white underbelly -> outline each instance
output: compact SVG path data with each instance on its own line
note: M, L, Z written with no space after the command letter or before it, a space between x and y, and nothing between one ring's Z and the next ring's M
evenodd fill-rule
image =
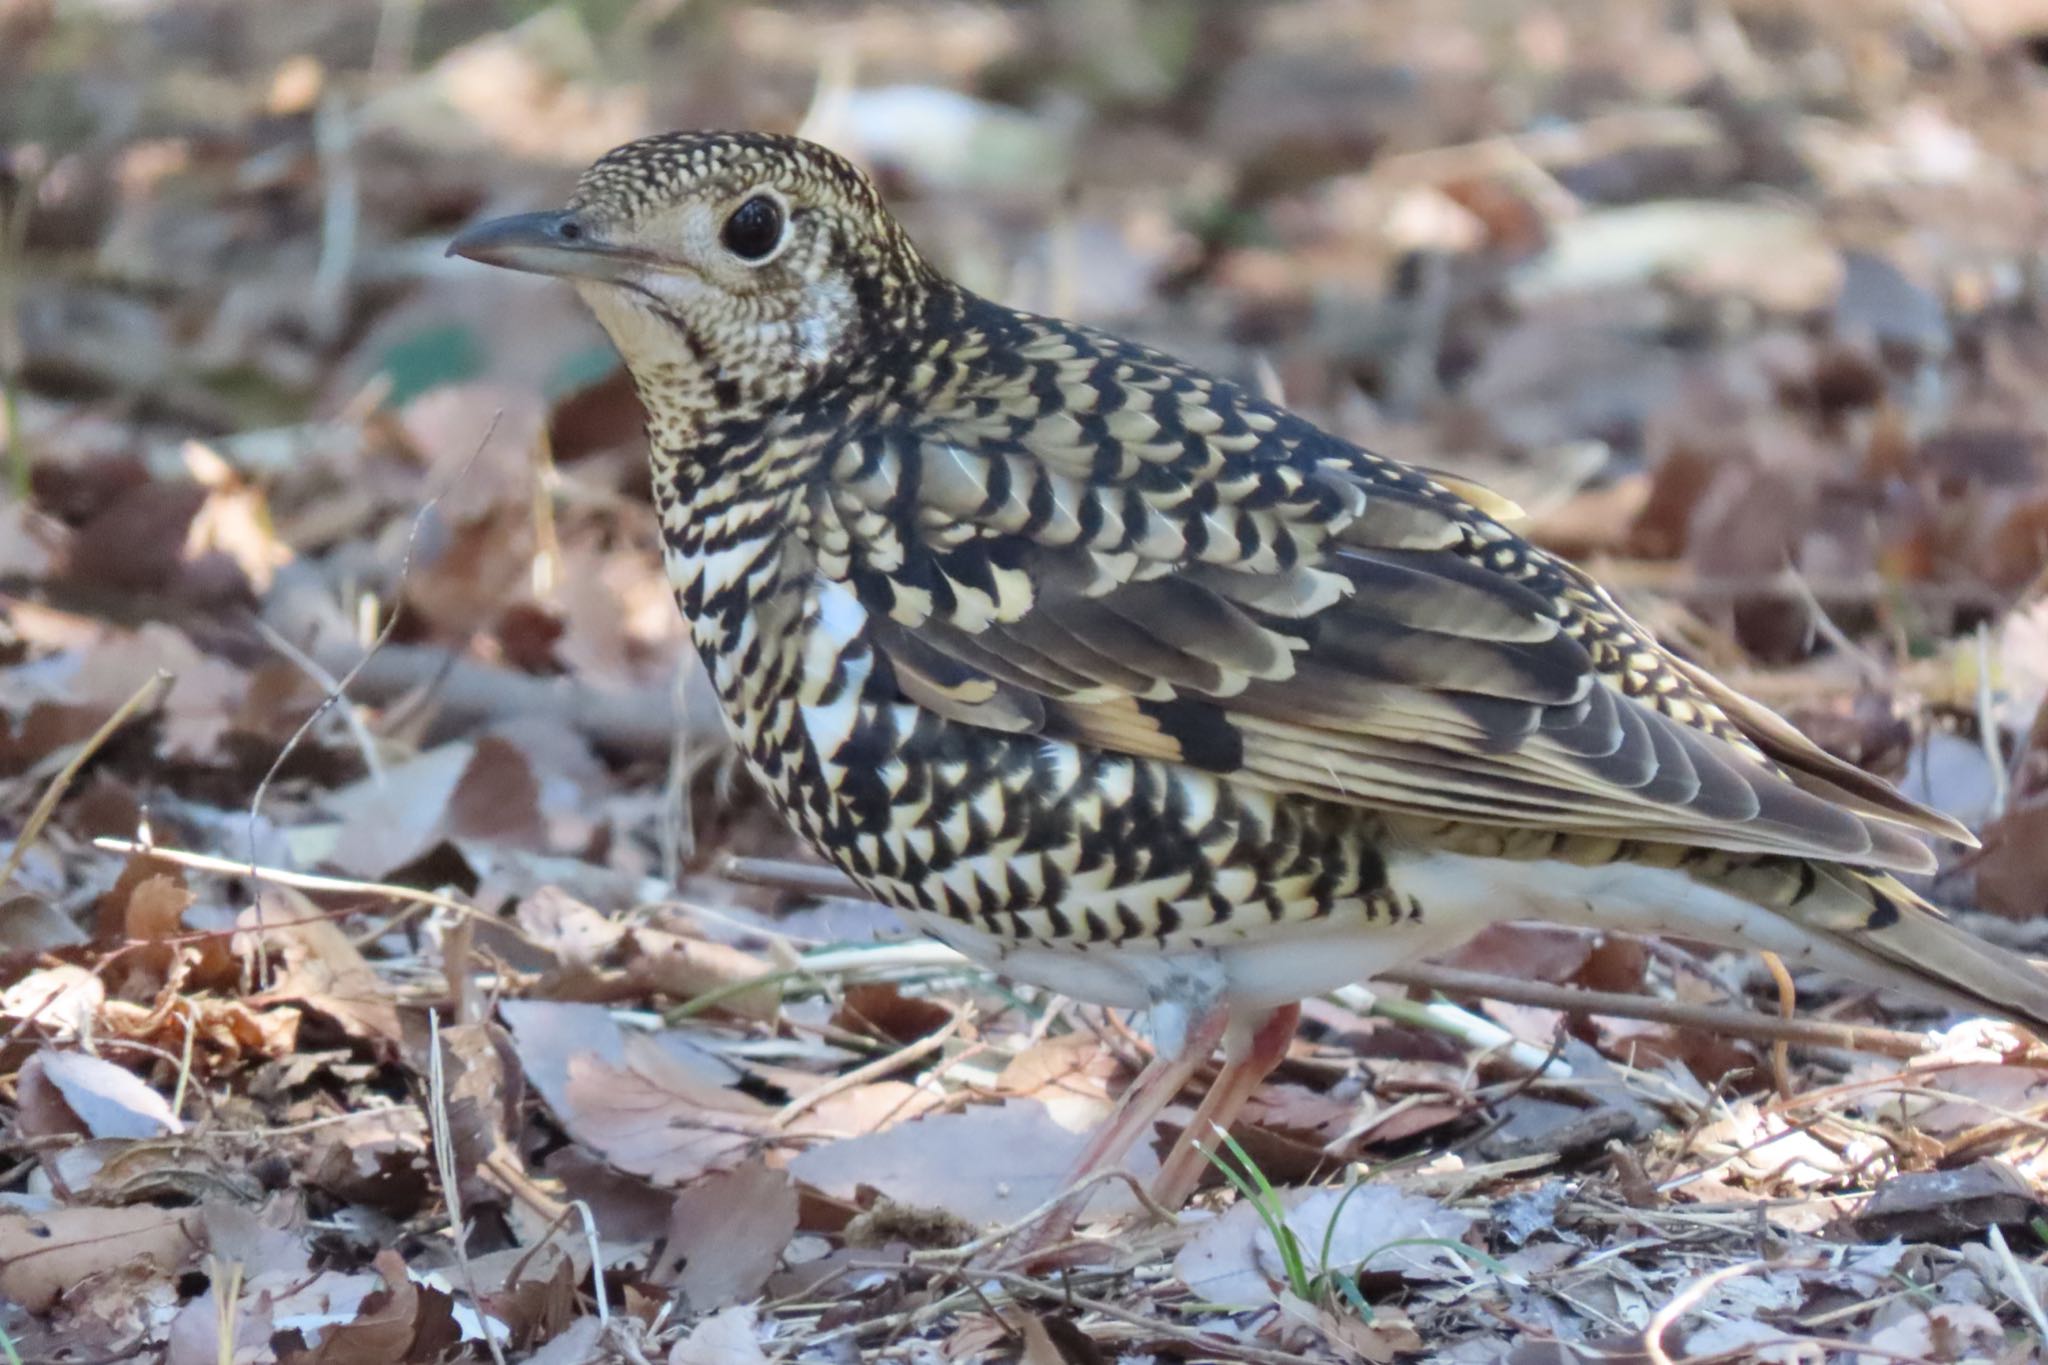
M1419 920L1336 923L1310 920L1276 927L1267 935L1186 948L1160 947L1151 940L1072 946L1014 942L972 925L933 916L919 917L942 941L1009 977L1091 1003L1136 1009L1171 1000L1192 1008L1213 1002L1250 1014L1361 982L1421 958L1451 950L1491 923L1536 921L1638 933L1682 935L1728 946L1774 951L1796 964L1867 973L1867 965L1787 918L1675 871L1628 864L1588 867L1562 862L1529 862L1430 853L1393 861L1389 878L1404 902L1411 897L1422 909Z

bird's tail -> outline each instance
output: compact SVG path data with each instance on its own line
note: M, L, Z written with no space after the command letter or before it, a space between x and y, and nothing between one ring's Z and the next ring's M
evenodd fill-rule
M1842 972L1971 1012L1995 1014L2048 1034L2048 975L2019 953L1998 948L1952 923L1945 914L1889 875L1835 865L1811 863L1812 881L1801 871L1803 893L1775 905L1777 912L1815 934L1827 951L1815 958L1823 965L1836 965ZM1824 959L1839 954L1850 960L1827 964Z

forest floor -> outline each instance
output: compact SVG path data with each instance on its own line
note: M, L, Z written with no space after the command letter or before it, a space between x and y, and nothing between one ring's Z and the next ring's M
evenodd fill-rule
M1148 340L1272 392L1349 439L1494 486L1527 508L1531 536L1586 563L1669 642L1982 836L1920 888L2011 952L2048 955L2048 9L2010 0L1343 0L743 5L726 1L0 0L0 1363L230 1365L921 1360L1593 1362L2039 1360L2048 1330L2048 1048L2012 1028L1802 974L1789 1020L1766 966L1744 955L1535 926L1498 929L1402 986L1308 1002L1305 1028L1190 1211L1162 1222L1111 1181L1083 1221L1084 1255L1058 1275L1005 1269L1004 1236L1039 1206L1149 1049L1131 1024L954 961L821 873L736 770L662 576L634 395L570 290L442 257L452 233L483 215L557 205L586 161L638 133L674 127L800 128L873 166L927 252L975 289Z

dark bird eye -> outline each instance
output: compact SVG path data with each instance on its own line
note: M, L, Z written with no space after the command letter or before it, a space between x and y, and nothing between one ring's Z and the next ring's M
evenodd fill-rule
M745 260L759 260L770 254L780 242L783 228L783 213L779 202L766 195L756 195L742 203L727 219L722 229L721 241L731 252Z

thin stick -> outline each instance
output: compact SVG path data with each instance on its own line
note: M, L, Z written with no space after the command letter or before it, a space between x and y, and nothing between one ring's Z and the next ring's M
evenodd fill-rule
M1416 964L1380 974L1379 980L1545 1008L1662 1022L1762 1040L1828 1047L1901 1058L1916 1058L1933 1045L1927 1034L1820 1020L1774 1018L1735 1008L1685 1004L1638 995L1580 989L1533 982L1429 964Z
M4 864L0 866L0 889L13 880L27 851L36 840L80 771L96 752L135 715L156 705L174 679L169 672L160 669L108 717L80 746L49 783L28 817Z
M1781 1019L1792 1020L1796 1010L1796 986L1781 957L1774 952L1762 951L1759 956L1775 983L1778 995ZM1782 1099L1790 1100L1794 1094L1789 1063L1789 1044L1782 1038L1771 1043L1771 1057L1775 1087Z
M1991 680L1992 654L1988 622L1980 622L1976 634L1976 700L1979 736L1993 784L1986 825L1995 822L2004 815L2010 796L2010 777L2007 761L2001 750L2002 728L1998 722Z
M2013 1285L2013 1295L2034 1325L2042 1342L2048 1342L2048 1316L2005 1238L2001 1228L1994 1221L1988 1229L1987 1240Z
M449 1217L452 1249L466 1289L479 1314L479 1326L495 1365L507 1365L490 1317L484 1313L467 1247L456 1157L450 1131L445 1073L438 1012L429 1011L429 1104L426 1111L433 1147L435 1163Z
M402 616L402 599L394 599L394 608L360 659L346 669L336 684L284 742L252 794L247 816L247 842L249 853L246 875L255 876L260 813L269 789L286 762L313 727L328 710L345 704L349 685L392 636ZM480 437L456 473L421 505L411 521L399 571L398 582L400 594L409 580L416 549L427 518L451 489L464 479L494 435L503 417L502 409L495 412Z
M1643 1351L1655 1365L1674 1365L1673 1357L1664 1348L1662 1340L1668 1330L1717 1286L1727 1281L1765 1268L1766 1262L1751 1260L1724 1267L1693 1282L1653 1313L1643 1330Z
M252 615L249 619L265 642L319 686L325 696L333 696L340 713L363 759L367 773L378 788L386 786L386 770L378 753L376 744L353 701L347 697L344 686L320 661L314 659L261 617Z
M263 865L109 837L95 838L94 846L104 851L141 855L180 866L231 876L248 877L305 891L369 895L442 909L466 916L473 908L450 896L422 889L313 874L292 872Z
M1253 1362L1257 1365L1299 1365L1303 1358L1300 1354L1269 1350L1160 1317L1148 1317L1112 1303L1082 1295L1021 1273L1006 1270L977 1268L973 1273L980 1278L997 1280L1012 1289L1025 1287L1046 1298L1060 1300L1068 1305L1186 1342L1205 1351Z
M826 1099L882 1077L940 1051L971 1016L971 1006L955 1010L950 1021L933 1034L837 1076L791 1100L776 1113L770 1123L777 1128L786 1128L790 1122Z

